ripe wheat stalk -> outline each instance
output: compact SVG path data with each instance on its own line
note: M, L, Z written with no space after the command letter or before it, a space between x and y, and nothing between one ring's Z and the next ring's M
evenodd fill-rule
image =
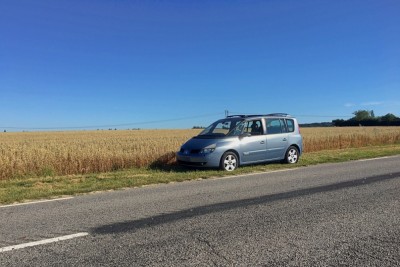
M0 133L0 179L10 179L16 177L79 174L104 172L135 167L139 168L160 165L175 164L175 153L185 141L199 133L199 130L126 130L124 131L89 131L67 132L36 132L14 133ZM364 127L342 128L331 127L327 128L301 128L305 153L326 150L353 148L359 147L400 143L400 127L378 127L372 128Z

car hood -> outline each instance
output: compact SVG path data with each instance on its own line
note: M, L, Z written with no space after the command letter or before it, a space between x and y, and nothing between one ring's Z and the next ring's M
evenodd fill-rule
M202 149L210 145L216 144L218 147L218 143L219 144L230 142L234 139L236 138L232 137L229 137L231 138L206 138L208 139L193 138L189 140L184 144L183 144L182 148L187 149Z
M193 138L189 140L184 144L183 144L182 148L187 149L202 149L208 146L209 145L215 144L218 140L214 139L199 139Z

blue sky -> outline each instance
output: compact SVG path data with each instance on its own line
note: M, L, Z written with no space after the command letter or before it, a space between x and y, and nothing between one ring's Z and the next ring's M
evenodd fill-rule
M237 113L261 113L284 112L296 115L301 123L324 121L350 117L355 110L363 109L372 110L379 116L392 113L400 117L400 2L396 0L335 1L331 0L199 1L104 1L2 0L0 7L0 129L15 130L32 130L38 128L85 127L104 128L110 127L123 128L190 128L195 125L205 126L224 115L225 110Z

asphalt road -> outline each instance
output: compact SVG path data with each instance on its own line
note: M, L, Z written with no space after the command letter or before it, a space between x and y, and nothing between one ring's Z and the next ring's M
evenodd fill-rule
M322 165L261 174L150 186L141 188L90 194L63 200L15 206L0 206L0 266L400 266L400 156L372 160ZM30 243L45 240L46 244ZM66 240L52 240L63 236Z

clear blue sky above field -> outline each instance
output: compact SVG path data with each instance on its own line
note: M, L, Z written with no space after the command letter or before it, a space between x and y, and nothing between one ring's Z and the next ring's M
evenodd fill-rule
M99 128L190 128L195 125L205 126L224 115L225 110L234 113L257 113L286 112L297 116L301 122L317 122L350 117L355 110L364 109L373 110L378 117L390 112L400 116L400 4L399 0L319 1L276 0L254 1L104 1L2 0L0 7L0 130L32 130L36 128L88 127Z

